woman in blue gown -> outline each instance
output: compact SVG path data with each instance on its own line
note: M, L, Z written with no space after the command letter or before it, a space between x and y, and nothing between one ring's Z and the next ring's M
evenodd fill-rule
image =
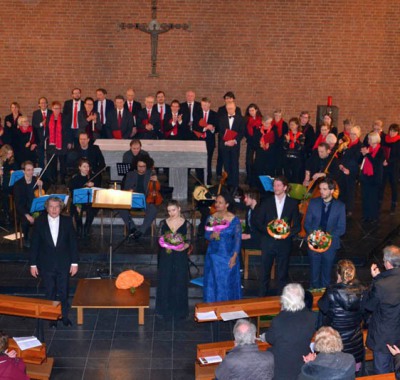
M241 283L239 259L241 240L241 224L239 220L233 213L229 211L230 207L233 203L227 196L221 194L216 198L215 205L216 211L212 216L216 218L225 220L229 222L229 226L219 232L205 231L205 237L209 243L206 255L204 271L204 292L203 296L205 302L211 302L241 299Z

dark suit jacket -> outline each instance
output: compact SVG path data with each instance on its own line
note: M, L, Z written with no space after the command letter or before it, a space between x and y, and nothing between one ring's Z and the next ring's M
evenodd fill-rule
M52 112L50 109L47 109L46 122L46 128L44 128L42 124L43 118L42 111L43 110L39 109L33 112L32 117L32 126L34 129L35 141L38 145L39 146L43 146L45 138L48 137L48 128L47 128Z
M25 214L29 214L32 203L34 198L34 194L33 187L35 183L35 179L32 180L31 184L27 184L24 176L14 184L13 191L15 205L17 214L20 219L24 221L26 220Z
M135 193L138 179L138 173L136 170L127 173L124 180L124 184L123 189L126 190L133 190ZM145 173L144 181L143 185L146 193L147 195L148 187L152 171L148 169Z
M71 99L67 100L64 103L62 114L63 114L64 118L63 123L65 120L65 125L70 129L72 124L73 114L73 100ZM84 109L84 103L81 99L80 104L80 110Z
M142 139L160 139L164 137L160 130L160 116L157 110L153 108L150 116L150 120L148 120L147 110L145 107L138 113L137 122L137 128L138 132L137 134L137 138ZM145 127L147 123L153 124L154 130L149 132Z
M221 149L227 149L240 148L240 143L244 135L246 128L246 124L245 120L236 109L236 111L232 128L233 131L237 132L237 135L235 139L238 143L233 147L225 147L223 139L225 132L229 129L229 121L228 114L220 115L218 124L219 128L218 133L219 131L219 142Z
M108 138L112 138L112 131L116 131L121 129L122 137L124 139L130 139L133 127L133 118L132 114L128 111L123 110L122 117L121 128L118 127L118 114L115 108L107 114L106 129Z
M67 162L68 167L72 167L76 169L78 168L78 162L80 158L86 158L89 162L92 170L95 174L100 170L106 165L104 157L98 145L89 144L88 149L84 150L78 145L73 151L69 152Z
M217 112L218 114L218 116L226 115L227 113L226 106L224 105L219 107ZM242 113L240 107L236 106L236 114L242 115Z
M105 112L105 116L106 118L105 122L107 122L107 116L115 107L114 108L114 103L112 100L108 99L106 99ZM99 101L97 100L95 101L94 102L94 111L98 112L100 115L100 110L98 110L98 105Z
M60 215L59 231L57 240L57 244L55 247L51 234L47 214L45 211L35 222L34 227L34 231L32 235L32 243L30 253L30 265L37 265L40 271L51 271L56 270L69 271L71 263L78 263L78 257L77 240L74 228L72 222L72 218L68 216Z
M193 136L189 133L190 131L190 114L189 107L187 102L182 102L180 105L180 113L182 113L182 119L184 127L186 127L184 130L186 131L185 136L187 137L191 137ZM193 124L195 120L195 119L200 117L202 114L201 102L195 101L193 104L193 113L192 111L193 119Z
M336 250L340 248L340 238L346 231L346 217L345 206L340 200L333 199L328 220L326 233L327 232L332 235L332 243L329 250ZM308 236L313 231L320 228L321 218L323 203L322 198L315 198L310 200L305 219L304 227Z
M137 117L139 112L142 108L141 103L137 101L133 101L132 108L132 115L134 119L134 125L137 126ZM128 102L126 100L123 107L127 110L129 110L128 106Z
M78 112L79 128L79 132L87 132L90 138L94 137L97 138L99 133L102 129L102 125L100 121L100 116L98 112L94 110L93 110L96 115L97 113L97 120L95 124L94 123L95 130L93 133L92 128L92 123L91 121L89 122L86 120L88 116L85 107Z
M166 104L165 105L165 113L163 116L163 123L160 118L160 129L163 133L163 135L165 131L168 127L168 123L169 121L172 117L172 113L170 105ZM152 111L156 111L160 116L160 114L158 111L158 105L157 103L153 105Z
M286 195L284 206L282 212L281 219L285 219L290 226L290 234L288 238L280 240L276 240L269 235L266 230L268 223L275 219L278 217L275 199L274 195L271 196L262 201L256 214L254 220L255 227L257 228L261 235L261 240L263 248L267 248L269 244L276 242L285 245L291 245L291 238L299 233L301 228L299 211L298 208L298 201Z
M218 120L219 122L218 116L216 112L212 110L210 110L207 119L207 124L212 124L215 128L215 132L213 133L209 131L206 132L206 140L209 141L215 141L215 135L218 131ZM200 126L199 123L203 118L203 112L201 108L200 112L195 115L194 114L193 126L193 130L202 133L204 128Z

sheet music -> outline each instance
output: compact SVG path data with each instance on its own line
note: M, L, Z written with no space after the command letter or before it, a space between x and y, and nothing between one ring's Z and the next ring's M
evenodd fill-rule
M15 337L13 338L17 344L18 346L22 351L30 348L39 347L42 345L40 341L34 336L29 336L31 337Z
M221 313L221 317L223 321L227 321L232 320L243 318L247 318L249 317L247 313L242 310L238 311L237 311Z
M204 365L218 363L222 362L222 357L218 355L214 356L200 357L199 359L200 363Z
M200 312L196 313L196 317L199 321L203 321L216 320L218 319L216 313L213 311L209 311L211 312Z

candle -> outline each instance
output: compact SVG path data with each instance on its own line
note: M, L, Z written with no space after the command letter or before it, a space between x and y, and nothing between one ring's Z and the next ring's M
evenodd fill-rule
M328 96L327 101L327 105L328 107L332 106L332 96Z

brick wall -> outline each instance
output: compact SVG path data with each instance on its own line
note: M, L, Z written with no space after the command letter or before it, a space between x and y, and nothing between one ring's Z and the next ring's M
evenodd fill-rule
M276 107L282 108L286 119L305 109L312 111L314 121L317 104L325 104L329 94L340 110L340 120L352 114L366 131L375 117L383 117L387 124L399 120L400 100L400 48L400 2L396 0L338 0L330 2L322 0L185 0L158 0L158 20L162 22L191 23L192 31L174 30L160 36L158 51L158 78L150 78L150 36L136 30L118 30L119 22L148 22L151 18L151 0L124 1L30 0L9 0L0 7L1 56L0 75L0 114L4 117L8 112L9 103L14 100L20 102L23 113L30 115L35 108L38 96L45 95L51 100L64 100L70 97L71 87L80 86L84 96L94 96L95 87L106 87L111 98L133 85L141 102L146 95L163 88L169 101L176 97L182 100L188 87L195 89L199 98L206 95L210 97L215 108L222 103L222 95L228 90L234 90L242 110L251 102L257 102L264 113L269 113Z

